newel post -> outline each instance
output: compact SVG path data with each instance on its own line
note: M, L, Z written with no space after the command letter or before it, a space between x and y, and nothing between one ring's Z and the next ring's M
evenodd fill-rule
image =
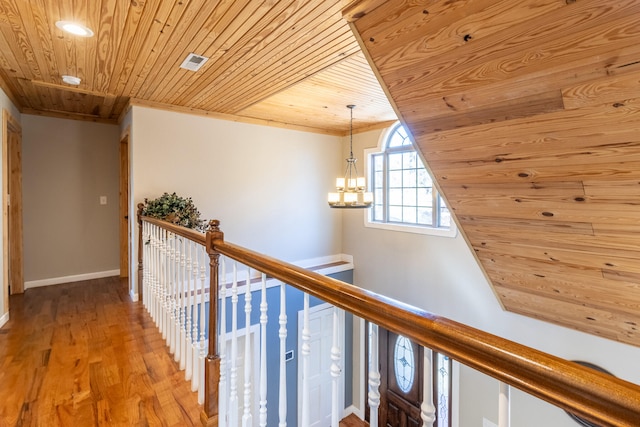
M143 254L144 250L143 243L143 236L142 215L144 208L144 203L138 203L137 208L138 239L138 249L137 256L138 260L137 279L138 294L139 296L138 301L143 301Z
M202 417L203 426L218 426L219 404L220 357L218 353L218 335L217 318L219 282L219 260L220 254L216 251L214 246L216 242L224 240L224 236L219 227L221 221L217 220L211 220L206 235L206 249L210 259L209 327L208 353L205 361L204 406Z

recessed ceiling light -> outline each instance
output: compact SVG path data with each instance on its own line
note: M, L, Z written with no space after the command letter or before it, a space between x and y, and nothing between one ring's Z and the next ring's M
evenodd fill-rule
M69 21L57 21L56 26L62 30L75 35L83 37L91 37L95 34L91 29L83 25Z
M62 75L62 81L65 83L72 85L80 85L81 81L81 80L79 77L67 75Z

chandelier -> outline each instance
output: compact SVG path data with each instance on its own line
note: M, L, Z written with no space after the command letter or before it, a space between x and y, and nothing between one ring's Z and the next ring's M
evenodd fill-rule
M347 105L351 112L350 125L350 156L346 160L347 164L344 176L336 178L336 192L332 192L328 194L328 203L331 208L369 208L373 202L373 193L365 191L366 187L366 182L364 177L359 177L356 165L357 160L353 155L353 110L356 105Z

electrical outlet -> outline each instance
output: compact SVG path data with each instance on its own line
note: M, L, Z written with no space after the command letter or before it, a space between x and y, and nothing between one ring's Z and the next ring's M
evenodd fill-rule
M99 201L100 201L100 205L107 205L107 196L100 196Z

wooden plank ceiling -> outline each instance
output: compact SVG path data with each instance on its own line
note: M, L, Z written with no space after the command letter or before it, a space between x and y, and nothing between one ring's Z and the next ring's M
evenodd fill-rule
M0 0L0 79L5 90L22 112L116 123L129 102L194 112L213 113L267 123L278 123L325 133L344 134L349 128L347 104L358 104L353 126L365 128L383 124L395 119L395 115L341 13L342 1L245 0L241 1L209 0ZM54 25L59 20L79 22L95 31L95 37L84 38L65 33ZM199 72L178 68L190 52L210 58ZM82 78L79 87L62 83L62 74Z
M640 3L636 0L462 0L454 1L432 0L408 1L362 1L344 10L403 122L407 125L465 235L505 309L636 346L640 345L640 123Z

